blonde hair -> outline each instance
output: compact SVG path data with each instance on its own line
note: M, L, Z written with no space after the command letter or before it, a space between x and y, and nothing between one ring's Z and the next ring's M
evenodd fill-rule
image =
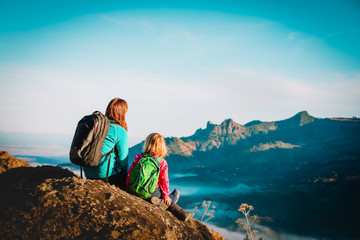
M163 136L157 133L153 133L146 137L145 143L143 148L143 152L151 156L153 156L158 155L160 157L164 157L165 156L167 151L166 148L165 140Z

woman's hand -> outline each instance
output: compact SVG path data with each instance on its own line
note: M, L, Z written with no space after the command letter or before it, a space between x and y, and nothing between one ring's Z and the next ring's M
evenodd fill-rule
M168 206L172 205L171 204L171 199L169 198L165 198L167 199L164 199L165 204Z

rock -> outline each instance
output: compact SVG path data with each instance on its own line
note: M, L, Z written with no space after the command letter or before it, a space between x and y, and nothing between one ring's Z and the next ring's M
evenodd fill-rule
M170 212L161 209L116 187L98 180L90 180L82 179L67 170L57 167L43 166L34 168L20 168L12 169L0 175L0 188L2 192L0 203L0 239L223 239L220 235L196 220L185 222L177 220Z
M31 165L25 161L14 157L9 154L8 152L4 151L0 151L0 174L9 170L13 168L24 167L31 167Z

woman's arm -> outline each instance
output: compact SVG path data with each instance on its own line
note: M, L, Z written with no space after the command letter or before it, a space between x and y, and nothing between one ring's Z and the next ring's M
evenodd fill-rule
M117 133L118 138L118 142L116 143L117 157L118 157L117 162L117 167L121 169L121 171L125 171L125 173L127 172L128 168L128 155L129 151L128 142L128 135L127 131L123 128L119 126L118 129L118 135Z

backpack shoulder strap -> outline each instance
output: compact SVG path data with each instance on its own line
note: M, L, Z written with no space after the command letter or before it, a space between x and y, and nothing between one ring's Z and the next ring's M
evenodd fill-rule
M152 157L159 165L159 167L161 162L163 158L164 157L157 157L159 158Z
M115 145L114 147L111 151L104 155L107 156L108 156L108 163L106 177L106 182L108 183L109 174L110 166L111 153L115 151ZM115 158L116 160L116 157Z

